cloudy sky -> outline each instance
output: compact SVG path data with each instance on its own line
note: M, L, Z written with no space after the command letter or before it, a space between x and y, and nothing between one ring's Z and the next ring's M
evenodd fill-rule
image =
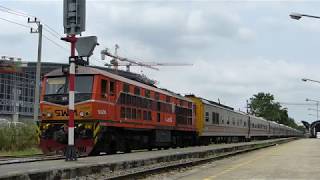
M119 54L123 56L143 61L193 63L193 66L177 67L160 67L160 72L143 68L132 68L137 72L141 72L153 79L159 81L159 86L184 94L192 93L215 101L219 99L223 103L245 111L246 101L254 94L261 92L273 93L277 101L289 103L305 103L306 98L320 100L320 84L302 82L301 78L320 80L320 20L303 18L299 21L290 19L288 15L292 12L297 12L314 15L320 15L320 2L312 1L210 1L104 1L93 1L87 0L87 13L86 30L83 35L96 35L100 44L96 49L92 61L93 65L103 65L99 52L105 47L113 49L115 43L120 45ZM39 18L46 28L43 49L43 61L54 62L67 62L68 52L68 45L58 39L56 33L47 31L51 28L63 36L62 11L62 1L28 1L0 0L0 17L0 55L19 57L27 61L35 61L37 50L37 34L29 34L29 29L3 20L2 18L30 26L26 23L27 18L4 12L4 7L20 11ZM315 116L307 115L317 113L307 108L315 108L315 105L304 106L300 105L282 105L288 108L290 115L297 121L306 120L310 122L315 120Z

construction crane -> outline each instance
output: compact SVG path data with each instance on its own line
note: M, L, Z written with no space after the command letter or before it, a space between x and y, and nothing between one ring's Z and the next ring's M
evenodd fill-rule
M115 47L115 51L114 54L112 54L110 53L108 48L105 48L107 49L101 51L101 59L104 60L105 60L105 56L108 56L112 58L110 61L110 64L106 63L105 65L111 67L111 66L115 68L117 70L119 66L126 66L126 69L129 73L130 71L130 67L133 66L140 66L145 67L156 70L160 70L157 68L153 66L191 66L194 64L182 63L167 63L149 62L139 62L141 61L125 58L118 56L118 51L119 47L116 43ZM118 60L120 61L127 62L125 63L119 63Z

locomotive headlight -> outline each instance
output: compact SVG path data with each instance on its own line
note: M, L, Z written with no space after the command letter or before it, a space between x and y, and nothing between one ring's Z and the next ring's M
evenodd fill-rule
M80 112L79 115L82 117L84 117L85 113L84 112Z
M49 111L46 115L48 118L52 117L52 115Z

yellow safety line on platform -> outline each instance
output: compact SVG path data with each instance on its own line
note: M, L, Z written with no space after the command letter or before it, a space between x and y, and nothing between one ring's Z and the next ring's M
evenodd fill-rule
M231 171L239 168L254 162L264 158L267 156L268 156L278 151L279 149L277 148L272 151L272 152L264 154L265 155L261 155L255 158L248 161L242 162L244 163L237 164L228 168L223 170L220 172L216 174L203 179L204 180L213 180L219 176L223 175Z

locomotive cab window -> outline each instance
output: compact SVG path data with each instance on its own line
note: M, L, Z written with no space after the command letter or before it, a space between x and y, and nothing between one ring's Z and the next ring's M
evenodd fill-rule
M111 96L115 95L115 82L114 81L110 81L110 94Z
M150 98L150 90L145 90L145 97Z
M130 89L130 88L129 84L125 84L124 82L123 87L123 92L129 93Z
M139 96L140 94L140 88L139 87L135 87L134 90L134 94Z
M103 98L107 98L107 84L108 84L107 80L101 80L101 97Z

